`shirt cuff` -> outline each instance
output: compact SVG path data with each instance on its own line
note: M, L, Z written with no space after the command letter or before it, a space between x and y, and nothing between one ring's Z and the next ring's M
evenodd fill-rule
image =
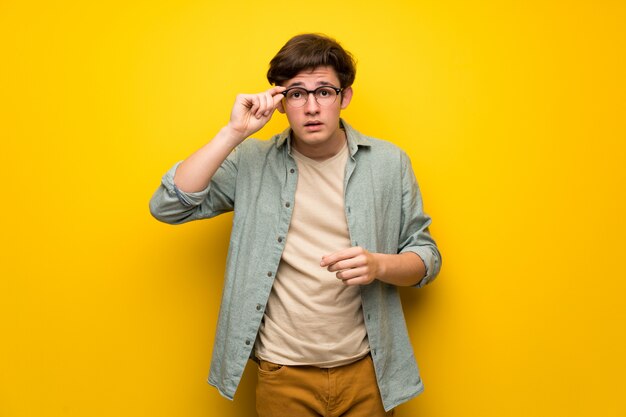
M171 195L176 195L181 203L183 205L188 207L200 205L205 199L209 192L210 184L203 190L196 192L185 192L181 190L175 185L174 180L175 172L182 161L175 164L171 169L166 172L162 179L162 184Z
M422 260L425 266L426 270L425 276L415 285L420 288L426 285L434 279L437 274L439 270L438 259L432 253L431 249L427 247L421 246L415 246L409 247L403 249L400 253L408 252L412 252L418 255Z

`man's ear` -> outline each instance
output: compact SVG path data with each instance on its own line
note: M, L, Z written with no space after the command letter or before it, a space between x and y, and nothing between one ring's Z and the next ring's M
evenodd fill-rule
M277 109L281 114L285 114L285 110L283 104L283 100L281 100L277 105Z
M353 95L353 91L352 87L346 87L341 93L341 109L343 109L347 108L351 100Z

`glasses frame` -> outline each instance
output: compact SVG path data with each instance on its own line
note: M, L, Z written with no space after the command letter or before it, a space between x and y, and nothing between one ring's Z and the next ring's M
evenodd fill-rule
M312 93L317 104L324 107L332 105L336 102L337 98L344 89L340 88L330 85L322 85L313 90L307 90L306 88L298 86L291 87L281 93L284 97L285 100L288 105L295 108L299 108L304 107L308 103L309 97ZM306 98L301 106L296 106L290 103L287 99L287 94L291 91L296 89L301 90L307 93ZM318 91L326 88L330 88L336 92L335 100L331 103L325 104L320 103L317 98L316 93Z

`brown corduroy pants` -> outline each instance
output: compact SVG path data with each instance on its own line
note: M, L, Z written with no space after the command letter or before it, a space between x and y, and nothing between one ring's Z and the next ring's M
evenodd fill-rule
M385 412L382 403L375 376L373 364L370 354L351 364L333 368L322 368L311 366L284 366L261 360L258 366L258 380L256 390L256 407L259 417L374 417L393 416L393 410Z

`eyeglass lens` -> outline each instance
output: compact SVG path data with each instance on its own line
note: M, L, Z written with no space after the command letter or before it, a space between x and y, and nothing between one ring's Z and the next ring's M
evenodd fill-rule
M319 87L314 90L313 94L317 103L323 106L327 106L334 103L338 95L335 89L328 87ZM294 107L301 107L305 105L308 100L309 94L306 89L298 88L293 88L287 91L286 98L287 104L288 104Z

